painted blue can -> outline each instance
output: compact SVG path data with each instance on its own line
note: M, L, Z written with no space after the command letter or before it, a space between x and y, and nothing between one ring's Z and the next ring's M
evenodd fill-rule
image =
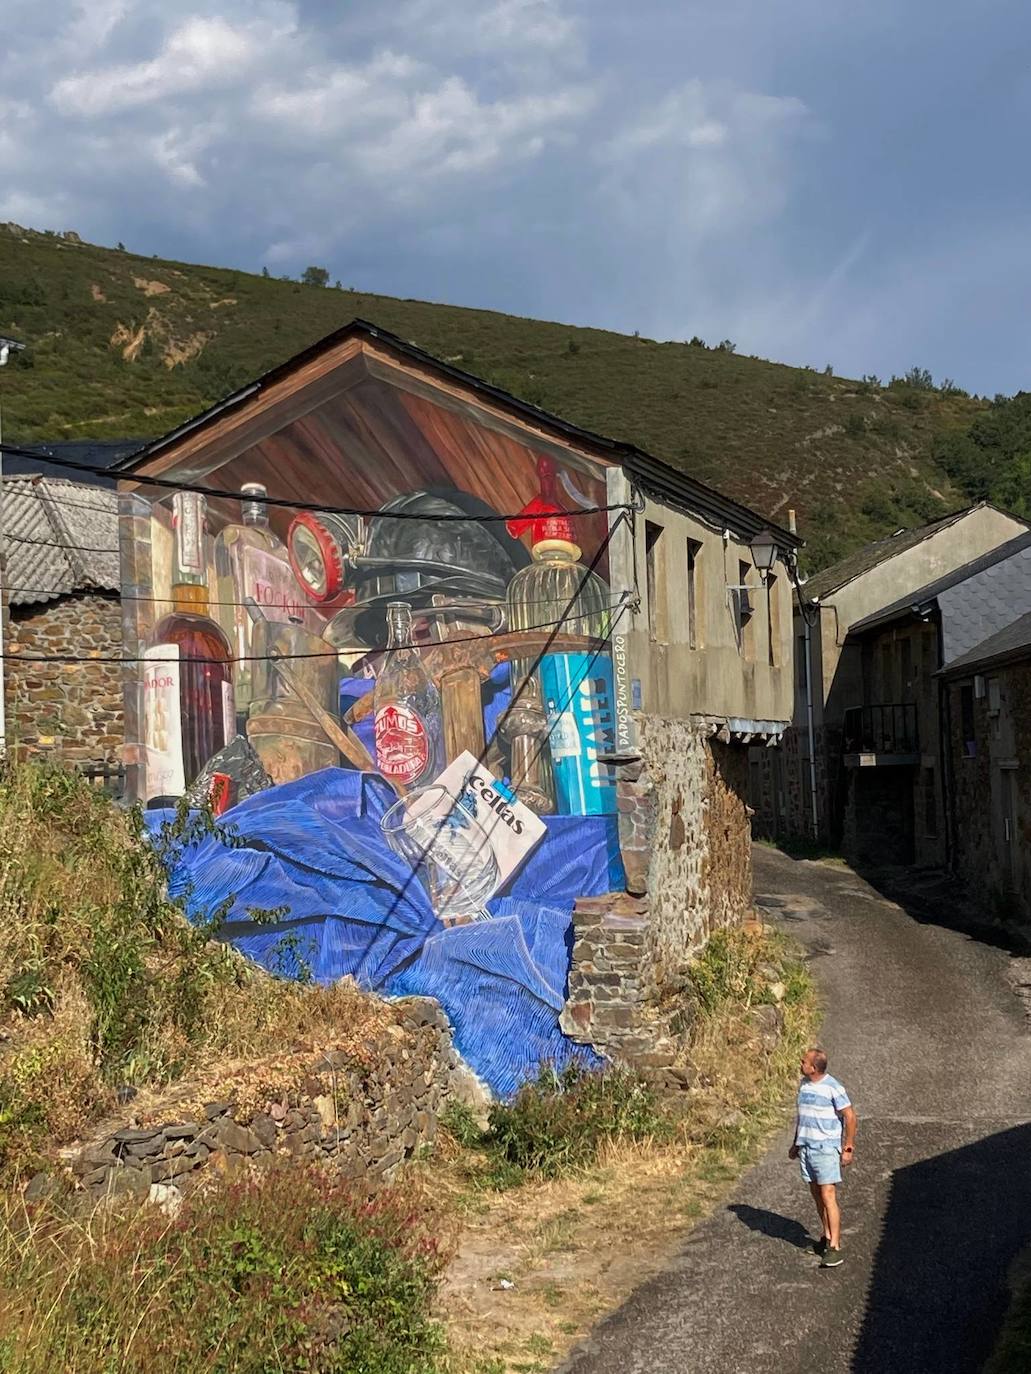
M616 788L613 768L599 761L599 756L613 751L615 744L615 699L612 663L606 655L560 654L544 656L539 669L542 692L547 711L557 808L560 815L600 815L616 813Z

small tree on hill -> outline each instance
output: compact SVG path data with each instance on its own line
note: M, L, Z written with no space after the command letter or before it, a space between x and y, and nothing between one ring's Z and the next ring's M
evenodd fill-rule
M301 279L302 284L309 286L325 287L329 285L330 276L327 268L316 266L308 266L302 274Z

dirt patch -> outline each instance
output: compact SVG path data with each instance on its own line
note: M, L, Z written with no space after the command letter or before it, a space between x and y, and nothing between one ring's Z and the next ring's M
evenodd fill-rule
M594 1170L577 1178L524 1186L504 1194L488 1194L469 1205L457 1251L442 1288L441 1305L454 1346L470 1367L497 1373L549 1369L585 1336L602 1315L617 1308L636 1288L667 1266L689 1229L719 1203L744 1165L759 1153L760 1142L744 1148L629 1146L612 1148Z
M199 331L184 340L178 340L170 339L164 349L162 357L165 367L169 369L187 362L201 353L206 344L214 336L211 332Z
M96 283L91 283L91 291L92 299L97 302L105 302L107 298L100 286Z
M110 347L120 348L124 360L131 363L136 361L146 340L146 328L144 324L135 329L118 321L109 341Z
M171 287L167 284L158 280L150 280L133 276L133 285L147 296L154 296L161 295L171 292Z
M213 310L226 306L237 305L237 298L227 297L209 303L209 308Z

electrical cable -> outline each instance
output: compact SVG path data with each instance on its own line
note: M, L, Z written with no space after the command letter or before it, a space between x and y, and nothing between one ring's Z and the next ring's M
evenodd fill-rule
M138 602L162 605L172 605L174 599L171 592L160 596L122 593L118 590L99 586L93 587L78 587L70 591L49 587L8 585L5 590L8 595L18 594L53 598L81 594L101 594L120 601ZM243 600L229 599L216 599L208 597L206 603L210 607L245 607L247 603ZM532 605L549 605L545 599L528 603ZM618 597L609 609L614 609L622 603ZM305 608L319 613L319 608L313 605ZM299 595L297 604L301 604ZM456 612L462 607L455 607Z
M323 651L255 655L232 655L229 663L270 662L285 660L338 659L341 653L359 653L363 656L375 653L387 654L406 649L426 650L473 642L482 643L514 632L501 629L489 630L480 635L457 636L443 641L419 642L412 641L389 648L383 648L358 645ZM0 660L13 663L98 664L158 664L163 663L224 665L227 660L206 656L154 657L142 655L30 655L6 651L0 655ZM520 628L517 633L528 633L539 630L556 630L567 624L588 618L589 612L574 616L566 615L558 619ZM615 611L626 603L621 597L605 608L606 612Z
M431 517L422 512L363 509L305 502L265 495L255 500L266 506L315 513L366 518L382 518L453 523L495 523L526 518L523 511L507 514L434 513ZM219 500L247 500L246 496L240 493L199 484L179 482L155 476L140 476L6 444L0 443L0 453L69 468L73 470L111 479L133 480L143 487L159 487L176 492L188 492ZM573 519L611 512L625 512L641 508L635 503L614 503L561 512L563 517Z
M558 626L565 622L622 522L632 523L625 510L612 525L589 566L583 569L583 574L567 604L562 617L541 650L537 653L502 717L498 721L490 740L486 741L476 760L476 767L482 767L491 748L495 744L504 722L527 688L558 634ZM435 843L435 837L422 847L418 859L411 862L409 874L394 900L382 924L388 928L391 916L398 905L404 901L410 886L417 878L418 868L427 858ZM583 680L582 676L560 709L556 710L552 721L531 759L531 763L536 763ZM623 605L614 621L609 624L599 646L591 658L588 671L613 635L615 627L627 608L626 596ZM452 798L451 803L439 822L438 831L460 804L459 798ZM401 932L396 932L393 943L397 944L401 938Z

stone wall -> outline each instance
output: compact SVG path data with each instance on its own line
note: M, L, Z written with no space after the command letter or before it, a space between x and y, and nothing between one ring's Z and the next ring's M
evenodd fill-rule
M78 1185L94 1199L125 1193L167 1198L170 1185L181 1194L215 1172L229 1175L247 1168L269 1168L279 1161L324 1162L351 1179L367 1181L370 1187L391 1179L400 1164L435 1137L439 1110L451 1093L468 1096L469 1073L462 1069L452 1047L448 1021L433 999L412 998L396 1003L397 1021L378 1030L357 1059L353 1050L327 1050L298 1064L284 1085L280 1060L277 1074L256 1072L219 1101L191 1103L189 1088L180 1088L163 1111L157 1107L104 1134L70 1160Z
M751 908L751 835L747 799L747 747L718 740L718 725L700 718L684 721L644 716L641 722L641 752L647 776L655 790L654 836L647 885L649 903L648 936L658 993L679 987L687 963L698 953L714 929L742 921Z
M717 736L723 723L707 719L671 720L645 716L639 719L640 758L616 766L620 846L627 877L627 892L577 900L573 915L573 946L566 1004L561 1017L562 1031L579 1042L591 1044L611 1058L659 1073L668 1071L688 1014L679 996L686 984L687 966L716 928L740 923L752 912L751 837L747 801L748 747L721 741Z
M121 611L118 596L99 593L72 594L41 604L11 607L8 629L6 686L9 736L27 755L55 754L71 762L120 762L123 740L123 697L121 665L89 660L104 657L119 658L122 652ZM17 663L17 654L83 657L85 662Z
M1006 666L987 676L984 696L974 697L972 682L949 684L947 717L950 776L952 867L982 914L1020 927L1027 934L1031 928L1031 663ZM961 688L970 690L974 724L973 753L968 753L962 717ZM1010 839L1006 832L1006 816L1010 818ZM993 710L993 696L997 693L998 710ZM987 682L994 683L989 696Z

